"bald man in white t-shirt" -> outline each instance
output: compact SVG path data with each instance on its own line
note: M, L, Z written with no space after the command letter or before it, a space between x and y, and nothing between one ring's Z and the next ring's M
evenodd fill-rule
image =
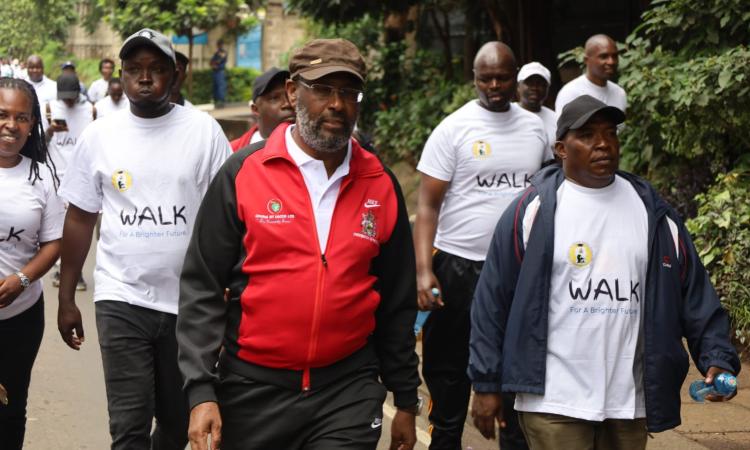
M517 65L514 54L508 46L499 42L489 42L481 48L474 61L474 78L478 99L469 102L442 121L428 139L417 167L421 174L414 240L416 249L418 298L420 309L432 311L423 328L423 375L431 396L430 421L433 427L430 450L461 448L461 439L470 393L470 384L466 373L468 362L469 314L474 288L484 260L496 222L513 197L527 186L530 178L551 155L542 119L511 102L516 88ZM512 423L501 436L502 448L508 450L527 448L520 430ZM440 292L438 296L432 294L434 288Z
M559 117L564 106L581 95L589 95L609 106L613 106L624 112L627 107L627 99L625 90L611 80L616 77L619 61L619 53L615 41L607 35L599 34L591 37L586 41L584 61L586 68L585 73L566 84L560 91L556 99L555 106L556 117Z

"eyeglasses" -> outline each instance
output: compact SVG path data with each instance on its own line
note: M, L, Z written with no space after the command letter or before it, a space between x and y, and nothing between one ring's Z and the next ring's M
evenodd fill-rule
M364 95L363 91L350 88L337 88L329 85L321 84L308 84L301 80L298 80L299 83L311 91L314 96L321 100L330 100L330 99L336 91L341 99L346 102L356 104L360 103L363 99Z

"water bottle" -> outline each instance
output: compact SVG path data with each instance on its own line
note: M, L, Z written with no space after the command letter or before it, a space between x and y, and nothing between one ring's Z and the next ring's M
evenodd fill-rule
M429 316L431 311L418 311L417 317L414 326L414 331L415 337L419 335L426 321ZM440 292L437 288L433 287L431 292L435 298L439 296Z
M695 381L690 385L689 392L692 399L697 402L703 403L706 396L709 395L717 395L725 397L730 395L736 391L737 387L736 377L726 372L724 372L715 377L712 385L708 385L702 380Z
M431 311L418 311L417 317L414 326L414 332L415 336L419 335L422 329L425 322L430 314Z

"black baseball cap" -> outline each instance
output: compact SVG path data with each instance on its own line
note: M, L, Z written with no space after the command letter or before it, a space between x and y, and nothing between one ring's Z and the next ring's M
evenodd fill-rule
M279 80L283 81L290 77L290 72L273 66L272 68L263 73L256 78L253 83L252 100L255 101L259 97L263 95L274 81Z
M184 53L177 51L175 51L175 53L176 61L185 66L187 66L188 65L190 61L188 57Z
M61 64L61 69L71 68L75 69L75 63L69 59Z
M174 65L176 61L175 51L170 40L163 34L149 28L145 28L138 31L127 38L120 49L119 57L124 60L130 52L135 48L143 46L148 46L157 50L166 56L171 60Z
M561 140L564 135L570 130L575 130L586 124L592 116L600 112L605 114L617 125L625 121L625 113L621 110L613 106L609 106L589 95L583 95L578 97L564 106L557 122L556 140Z
M75 74L69 73L62 73L57 79L57 99L61 100L66 99L77 99L81 91L79 80Z

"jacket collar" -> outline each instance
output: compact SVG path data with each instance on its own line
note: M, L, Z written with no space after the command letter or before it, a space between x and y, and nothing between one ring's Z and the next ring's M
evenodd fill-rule
M619 170L615 173L628 181L642 200L647 210L651 214L658 219L669 212L671 208L652 187L648 182L637 176L624 171ZM531 182L536 188L542 201L550 202L554 205L557 199L556 192L559 187L565 179L562 167L558 164L553 164L540 170L532 177Z
M356 140L352 138L351 143L352 148L349 173L348 177L356 178L361 177L376 176L384 172L383 166L379 159L371 153L363 149ZM281 159L286 160L296 167L296 163L289 154L286 144L285 134L288 127L293 124L287 123L282 123L276 128L268 138L260 156L264 164L276 159Z

